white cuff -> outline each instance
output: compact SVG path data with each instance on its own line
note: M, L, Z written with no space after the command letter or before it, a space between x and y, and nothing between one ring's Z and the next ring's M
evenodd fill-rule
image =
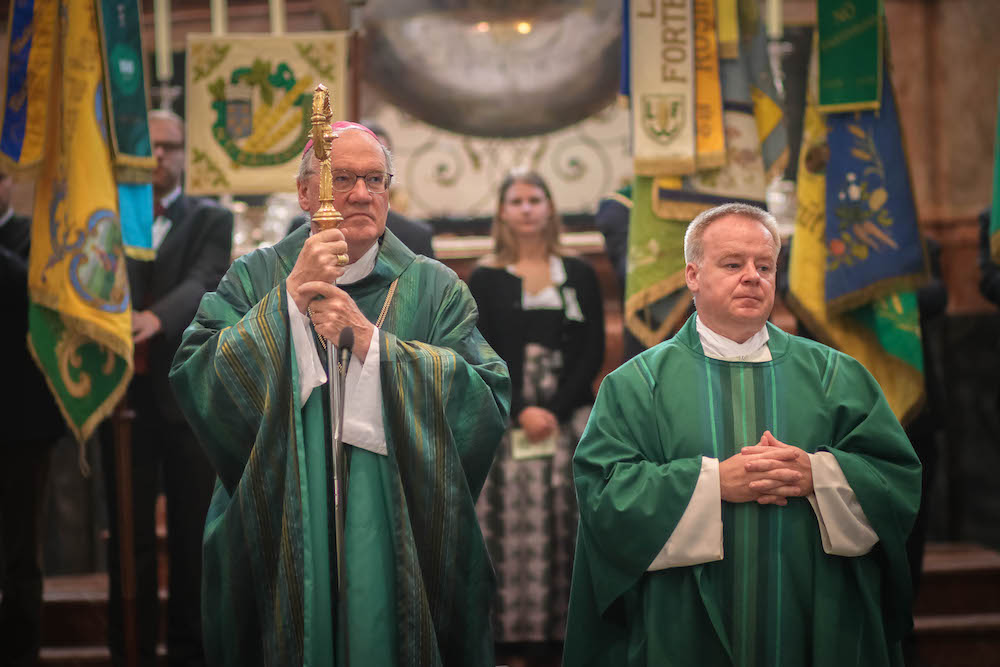
M851 557L865 555L878 542L878 538L833 454L828 451L808 455L811 463L814 493L806 496L816 515L824 550L827 554Z
M721 483L719 473L719 460L702 456L701 470L693 493L684 513L667 541L647 570L651 571L723 560L723 530L721 504Z
M299 373L299 380L298 385L300 401L300 406L304 406L313 390L327 381L327 376L320 359L311 330L311 323L307 315L300 312L292 298L287 298L293 353L296 357Z
M345 383L345 396L343 441L357 447L382 455L387 455L387 446L383 424L380 373L380 348L379 343L380 333L378 327L373 327L373 332L364 363L356 356L352 356Z

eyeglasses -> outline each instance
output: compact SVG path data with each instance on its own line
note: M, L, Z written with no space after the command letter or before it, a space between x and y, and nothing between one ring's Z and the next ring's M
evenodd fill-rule
M184 144L180 142L153 142L153 153L158 148L166 152L170 152L180 150L184 148Z
M349 170L341 169L332 170L332 186L334 191L339 192L350 192L355 186L358 179L363 179L370 194L380 194L386 192L391 182L393 174L382 172L372 172L362 175L357 174Z

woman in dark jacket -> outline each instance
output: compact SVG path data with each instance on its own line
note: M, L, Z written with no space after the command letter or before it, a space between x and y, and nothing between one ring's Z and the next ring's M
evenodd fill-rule
M508 653L539 657L535 664L546 664L558 655L564 631L577 518L571 466L572 455L587 420L593 400L592 385L603 363L604 321L600 290L594 270L584 260L564 255L559 244L560 222L547 183L533 171L512 171L501 184L492 229L494 248L469 277L469 286L479 306L479 330L509 366L513 389L510 425L478 503L480 522L498 575L497 636L500 647L498 658Z

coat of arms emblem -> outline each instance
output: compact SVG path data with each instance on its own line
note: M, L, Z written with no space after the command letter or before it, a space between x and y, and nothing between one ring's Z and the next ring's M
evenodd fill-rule
M666 94L646 94L641 96L641 113L642 127L647 136L660 145L668 145L680 134L686 122L685 113L685 100L682 95Z

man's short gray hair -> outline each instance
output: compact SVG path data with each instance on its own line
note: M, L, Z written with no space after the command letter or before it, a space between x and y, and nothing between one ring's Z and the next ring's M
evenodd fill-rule
M703 238L705 231L712 222L727 216L739 216L760 222L768 231L772 237L776 255L780 252L781 240L779 229L775 217L768 212L753 205L738 203L728 203L704 211L694 218L687 228L684 239L684 258L686 263L692 263L700 266L704 258Z
M308 151L304 152L301 159L296 177L296 183L300 183L318 171L318 167L314 152L311 147ZM380 143L380 146L383 152L387 173L393 174L393 161L391 151L384 145ZM362 131L347 129L342 131ZM336 146L335 140L332 146Z
M148 111L148 119L153 120L152 119L173 122L180 130L183 137L185 129L185 124L183 119L178 114L171 110L167 109L153 109Z

